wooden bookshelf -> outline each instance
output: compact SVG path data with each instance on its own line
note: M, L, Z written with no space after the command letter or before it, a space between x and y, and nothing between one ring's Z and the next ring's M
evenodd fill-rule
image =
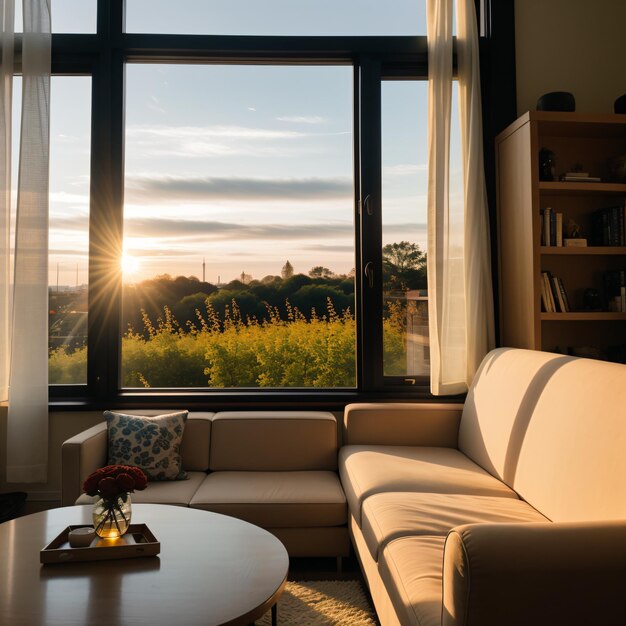
M540 255L582 256L622 256L626 255L626 247L618 246L589 246L585 247L547 246L540 246Z
M609 311L604 281L604 273L626 269L626 246L594 246L593 213L603 208L624 205L626 201L626 183L610 180L609 158L626 154L626 115L584 115L572 113L527 112L502 132L496 139L497 174L500 341L501 345L562 352L592 347L608 358L626 343L626 312ZM563 214L564 227L570 219L580 226L582 237L587 239L587 247L541 246L542 212L546 207ZM572 309L568 312L548 312L542 309L542 271L560 277ZM556 181L539 181L539 150L545 147L555 153ZM593 177L600 177L602 182L562 182L557 179L565 171L575 171L579 165ZM585 292L594 288L600 296L602 311L585 311Z

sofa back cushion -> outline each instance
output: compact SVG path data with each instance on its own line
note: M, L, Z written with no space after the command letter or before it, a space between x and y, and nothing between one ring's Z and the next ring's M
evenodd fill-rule
M311 411L241 411L237 412L217 412L213 419L211 438L210 470L257 471L335 470L337 466L337 421L331 413Z
M462 416L459 437L459 448L473 460L515 490L528 502L552 521L573 521L626 518L626 366L612 363L520 349L503 348L490 352L484 359L469 391Z
M350 404L345 407L344 416L343 445L385 445L450 447L457 448L459 423L463 407L463 404L433 404L391 403L360 403Z
M181 447L182 465L184 470L191 471L207 471L209 467L209 460L212 419L215 413L207 412L190 412L186 424Z

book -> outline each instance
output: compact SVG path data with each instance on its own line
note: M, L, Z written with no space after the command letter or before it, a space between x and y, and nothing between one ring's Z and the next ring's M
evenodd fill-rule
M543 281L545 286L547 303L548 303L547 312L557 312L556 304L553 293L553 287L551 283L550 276L548 272L542 272Z
M601 208L594 212L592 216L592 236L593 244L597 246L622 246L626 245L625 221L626 201L623 205Z
M561 306L561 303L559 297L559 292L558 285L554 279L554 277L549 271L547 272L548 278L548 284L550 288L551 292L552 300L554 303L554 308L555 312L564 312L564 310Z
M559 290L561 295L561 297L564 303L564 311L567 312L571 311L571 309L565 288L561 278L559 277L557 278Z
M566 247L587 247L587 239L583 238L563 238L563 245Z
M558 303L558 308L560 312L566 312L566 308L564 300L561 291L558 278L555 276L551 276L552 283L554 291L556 295L556 300Z
M555 244L558 248L563 246L563 214L557 211L555 222Z
M581 176L577 174L575 175L562 175L559 179L563 182L601 182L601 177Z
M543 245L550 247L551 245L551 215L552 211L550 207L548 207L543 210L543 221L544 229L543 227L544 238Z

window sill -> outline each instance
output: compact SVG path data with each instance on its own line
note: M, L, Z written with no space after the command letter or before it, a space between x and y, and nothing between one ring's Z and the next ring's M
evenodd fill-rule
M433 396L426 387L414 387L373 392L361 392L356 390L320 391L299 390L295 391L243 391L239 390L199 392L166 390L160 391L124 391L112 398L99 400L91 398L54 398L50 400L49 407L51 411L80 411L122 408L151 408L176 409L185 408L210 411L248 409L317 409L342 412L347 404L358 402L419 402L457 403L464 400L464 396L455 396L443 397Z

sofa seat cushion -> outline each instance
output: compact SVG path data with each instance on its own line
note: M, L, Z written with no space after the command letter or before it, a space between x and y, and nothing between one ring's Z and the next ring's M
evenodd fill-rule
M373 560L378 560L380 553L388 543L396 539L407 536L435 535L444 536L455 526L469 523L490 522L506 523L523 522L547 522L547 519L524 501L507 497L448 494L390 492L376 494L366 499L362 507L362 532Z
M191 471L187 473L189 479L182 481L161 481L149 482L145 490L132 492L131 497L131 503L145 503L188 506L194 494L203 482L206 476L206 472L197 472ZM91 504L95 498L83 494L76 500L76 504Z
M350 510L358 524L361 525L361 507L364 500L373 494L392 491L407 492L449 493L517 498L517 494L503 483L486 472L457 449L440 447L378 446L354 445L342 447L339 454L339 470Z
M378 565L379 572L401 624L405 626L441 626L442 614L442 578L443 552L446 536L419 536L402 538L391 542L382 550Z
M328 526L344 525L347 521L347 504L336 472L325 471L261 472L218 471L208 474L190 502L191 507L233 516L266 528Z

